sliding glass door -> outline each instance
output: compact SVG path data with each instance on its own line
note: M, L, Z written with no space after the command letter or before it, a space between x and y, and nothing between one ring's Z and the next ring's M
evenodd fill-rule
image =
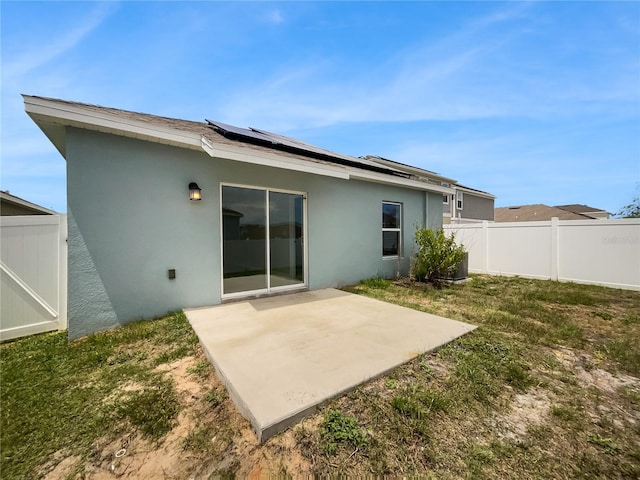
M305 286L304 223L304 195L300 193L240 186L222 185L223 288L223 295L240 295L244 293L266 293Z
M223 249L223 294L254 290L260 290L267 289L267 259L266 255L267 241L266 207L267 203L265 191L249 188L222 186Z

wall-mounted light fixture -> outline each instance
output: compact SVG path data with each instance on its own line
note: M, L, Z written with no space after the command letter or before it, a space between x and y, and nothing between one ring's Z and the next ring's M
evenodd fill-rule
M202 197L201 196L201 190L197 184L198 183L192 182L189 185L189 199L193 201L200 201Z

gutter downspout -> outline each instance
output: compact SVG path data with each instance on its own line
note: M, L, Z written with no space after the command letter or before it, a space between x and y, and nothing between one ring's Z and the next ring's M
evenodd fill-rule
M423 223L424 228L427 228L429 219L428 220L429 204L429 194L426 190L424 193L425 200L424 201L424 225Z

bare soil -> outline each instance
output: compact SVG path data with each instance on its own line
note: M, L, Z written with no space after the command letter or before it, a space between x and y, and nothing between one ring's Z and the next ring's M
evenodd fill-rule
M113 430L120 432L117 436L110 436L97 440L94 445L95 453L85 462L78 456L57 452L40 470L45 480L64 480L69 478L103 480L126 479L191 479L216 477L218 473L232 472L240 478L264 478L279 472L311 472L309 461L301 453L296 442L294 430L290 430L260 445L249 423L238 413L230 399L226 397L213 409L206 399L207 392L214 391L224 392L224 387L210 368L204 376L192 373L191 369L197 369L205 359L201 351L198 356L185 357L157 368L171 378L177 391L180 395L183 408L179 414L175 427L158 443L145 439L132 425L120 425ZM190 435L204 425L215 425L206 441L207 445L200 445L198 451L191 451L186 444ZM142 387L131 382L123 384L122 391L137 391Z

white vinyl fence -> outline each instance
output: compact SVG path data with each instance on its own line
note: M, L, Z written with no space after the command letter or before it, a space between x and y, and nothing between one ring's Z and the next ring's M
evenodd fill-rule
M470 224L444 225L445 233L454 233L457 243L462 243L469 253L469 271L475 273L570 281L578 283L603 285L623 289L640 290L640 219L590 220L560 220L554 218L550 221Z
M0 341L37 333L67 328L67 215L33 215L31 216L12 216L0 217L0 268L1 272L0 295Z

